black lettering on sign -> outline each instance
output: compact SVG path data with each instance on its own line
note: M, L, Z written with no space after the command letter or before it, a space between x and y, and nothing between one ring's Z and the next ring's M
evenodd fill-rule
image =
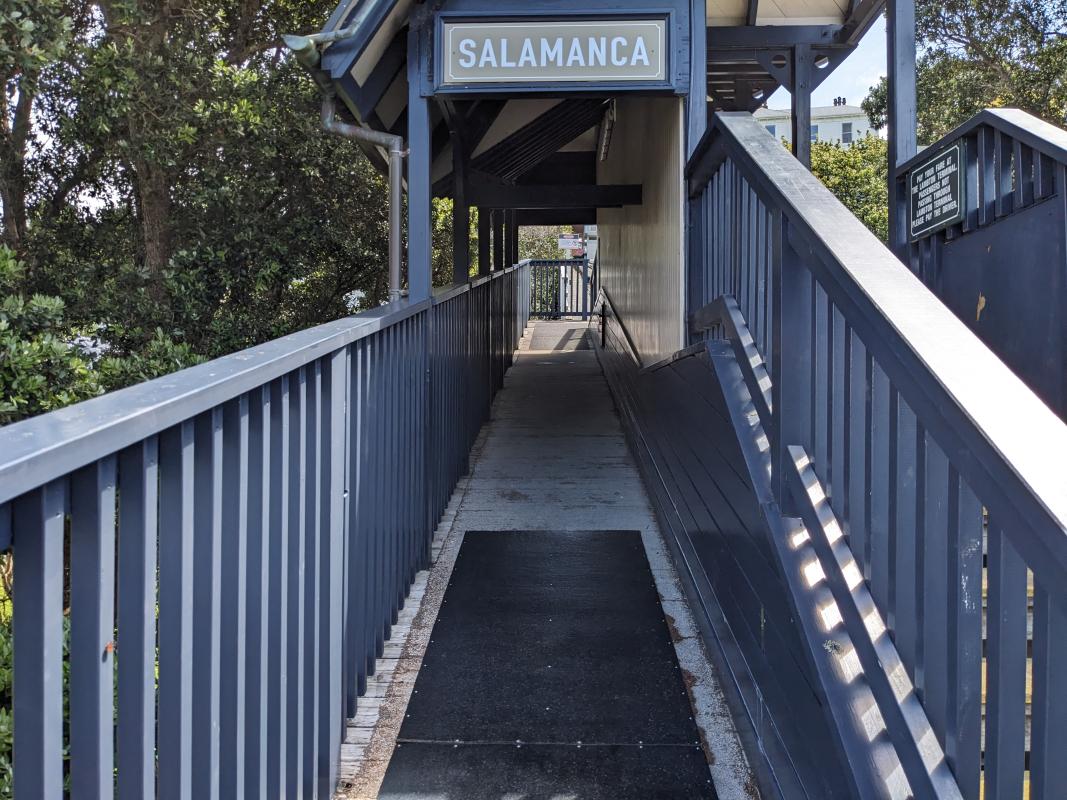
M910 237L913 241L932 232L962 221L964 217L964 163L962 142L957 142L950 147L941 151L928 161L918 166L909 173L909 227Z

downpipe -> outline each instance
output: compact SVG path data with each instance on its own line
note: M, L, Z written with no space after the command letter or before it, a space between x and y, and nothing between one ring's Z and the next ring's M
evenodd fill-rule
M389 299L392 303L401 298L401 256L402 186L403 159L407 154L403 138L398 135L388 134L343 122L336 118L336 97L332 94L323 97L321 113L321 123L324 130L333 134L387 148L389 156Z
M364 13L345 29L306 36L284 35L283 40L300 64L307 69L322 92L321 123L324 130L333 134L388 149L389 158L389 302L395 302L401 298L401 236L403 159L408 153L402 137L343 122L337 118L337 106L336 93L330 78L320 67L321 57L319 46L351 37L363 21Z

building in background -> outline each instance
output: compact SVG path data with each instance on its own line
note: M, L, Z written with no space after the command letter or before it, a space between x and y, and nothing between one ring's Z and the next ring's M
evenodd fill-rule
M811 141L837 142L846 147L859 138L869 135L879 135L872 127L866 114L861 107L846 104L845 98L835 98L834 105L830 106L812 107L810 134ZM792 143L791 117L789 109L779 109L759 108L753 113L772 135Z

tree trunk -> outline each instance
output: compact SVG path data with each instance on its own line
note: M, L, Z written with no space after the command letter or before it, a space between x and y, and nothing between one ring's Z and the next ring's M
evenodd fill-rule
M136 185L139 193L139 202L144 253L144 266L149 278L149 291L152 297L158 301L164 299L164 272L168 265L171 255L171 231L170 227L171 201L167 175L161 167L148 161L139 159L134 163L138 178Z
M24 82L20 81L18 96L13 115L9 119L9 108L6 96L0 102L0 112L3 116L0 122L0 200L3 204L3 229L1 241L20 255L28 223L27 218L25 160L34 94L25 88Z

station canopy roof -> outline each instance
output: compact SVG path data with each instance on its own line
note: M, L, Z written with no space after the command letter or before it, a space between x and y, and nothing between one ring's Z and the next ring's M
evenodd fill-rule
M777 87L792 85L790 47L808 44L815 64L813 84L817 85L843 61L884 8L885 0L706 0L708 101L712 110L755 110ZM472 169L485 178L515 185L535 180L550 165L554 182L587 183L594 174L598 132L610 107L610 98L587 97L458 99L434 104L433 171L434 193L450 195L454 129L462 127ZM407 75L406 71L408 19L417 6L414 0L344 0L335 10L324 29L333 30L360 22L355 35L326 47L321 66L328 72L356 123L406 136ZM382 153L371 152L372 159L382 165Z

